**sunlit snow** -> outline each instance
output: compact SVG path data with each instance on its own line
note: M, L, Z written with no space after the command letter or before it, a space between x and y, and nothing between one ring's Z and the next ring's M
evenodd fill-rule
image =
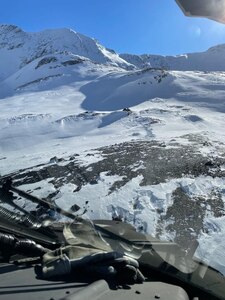
M157 58L155 67L163 67L162 62L170 68L162 69L151 68L153 57L120 55L107 50L94 40L67 29L28 34L15 27L2 27L0 29L0 36L7 46L0 48L0 173L4 175L26 168L49 163L52 157L68 158L78 152L80 165L89 165L103 159L97 148L132 141L156 141L162 143L164 147L177 147L194 143L200 153L207 158L224 157L225 125L224 119L225 105L225 46L210 48L207 52L177 57ZM119 217L134 225L138 229L153 235L158 234L156 225L160 220L160 213L164 216L173 203L173 193L179 187L194 201L199 197L207 197L216 191L222 195L222 200L225 206L225 177L214 177L212 169L212 176L187 176L152 185L141 185L142 176L137 176L111 194L110 187L120 179L120 175L109 175L103 172L99 176L97 185L87 184L77 193L73 193L77 186L72 183L64 183L54 200L57 204L65 209L69 209L74 202L83 207L89 202L85 216L92 219ZM223 239L225 233L224 216L215 217L209 208L209 213L204 219L205 232L201 231L197 237L200 244L197 255L205 260L225 274L224 244ZM25 190L33 190L32 194L42 197L56 190L49 179L45 181L21 186ZM166 226L173 221L168 219L162 226L161 239L174 240L174 232L166 230ZM145 169L141 156L139 163L129 166L135 171ZM220 168L221 173L225 169L223 164ZM193 136L198 140L192 141Z

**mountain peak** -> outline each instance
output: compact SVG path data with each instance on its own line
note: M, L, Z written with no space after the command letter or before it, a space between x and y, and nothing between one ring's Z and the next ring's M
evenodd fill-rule
M22 29L15 25L5 24L0 24L0 34L18 33L24 32L22 30Z
M127 69L136 68L124 60L115 52L106 48L94 39L67 28L52 29L48 29L38 32L26 32L14 25L1 24L0 29L0 83L8 79L12 83L11 77L14 78L14 83L18 81L17 85L24 85L28 82L22 81L22 78L29 69L29 76L26 78L31 78L35 81L43 77L48 77L49 74L56 76L62 75L65 65L68 67L75 64L79 61L88 61L94 64L102 64L118 68ZM38 68L44 64L46 68L43 74L39 74L43 68ZM3 84L8 87L8 82Z
M31 33L22 31L20 28L14 25L4 25L0 25L0 49L3 48L10 50L14 50L22 47L20 55L25 56L25 61L31 61L35 58L45 55L66 52L85 57L97 63L103 64L107 64L125 68L131 67L130 64L125 61L117 54L111 50L111 52L94 39L67 28L51 29ZM16 53L12 53L13 56L17 55Z

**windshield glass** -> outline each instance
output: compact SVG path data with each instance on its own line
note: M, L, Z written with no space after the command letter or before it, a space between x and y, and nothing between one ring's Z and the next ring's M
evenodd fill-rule
M187 253L192 253L196 258L225 275L225 245L224 241L225 227L225 137L224 126L225 98L225 25L208 19L185 17L177 1L136 1L132 0L114 1L45 1L16 1L10 0L0 14L0 215L3 219L7 217L22 224L28 223L37 228L59 223L70 222L73 217L91 220L107 220L120 221L132 225L139 232L161 241L176 243ZM8 226L0 220L1 232ZM14 234L19 234L15 227Z

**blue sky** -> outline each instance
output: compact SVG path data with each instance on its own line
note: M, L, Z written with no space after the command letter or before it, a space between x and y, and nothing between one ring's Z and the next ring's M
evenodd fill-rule
M0 0L0 24L13 24L17 25L26 31L38 31L49 28L58 28L67 27L84 34L95 38L106 47L111 48L120 53L134 53L138 54L147 53L170 55L192 52L203 51L210 47L218 44L225 43L225 25L220 24L210 20L195 18L186 18L176 5L175 0Z

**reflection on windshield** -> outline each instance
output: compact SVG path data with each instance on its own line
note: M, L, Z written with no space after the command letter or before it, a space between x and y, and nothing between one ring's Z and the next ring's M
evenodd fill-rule
M75 214L62 210L53 203L41 200L21 192L14 188L14 192L11 191L11 181L7 180L1 189L1 207L0 211L1 217L0 227L2 232L6 233L1 235L1 240L10 250L9 236L18 236L16 249L11 249L11 259L8 255L8 259L12 260L16 250L24 256L40 255L42 258L42 276L49 278L56 275L69 273L74 269L76 270L81 268L85 270L86 266L96 275L104 277L118 275L118 265L130 266L125 268L134 268L135 280L144 280L146 273L156 271L197 287L219 297L223 297L224 285L224 277L215 270L192 257L198 245L194 243L188 251L183 249L175 243L171 242L164 242L138 232L130 225L120 221L86 220ZM16 197L16 191L21 198L25 196L31 207L38 204L38 212L42 210L42 214L37 215L37 211L27 211L18 204L14 204ZM1 252L2 259L6 258L4 251ZM100 272L98 266L105 266ZM28 239L30 242L25 242L24 238ZM25 250L27 246L30 251ZM93 268L89 268L93 263Z

